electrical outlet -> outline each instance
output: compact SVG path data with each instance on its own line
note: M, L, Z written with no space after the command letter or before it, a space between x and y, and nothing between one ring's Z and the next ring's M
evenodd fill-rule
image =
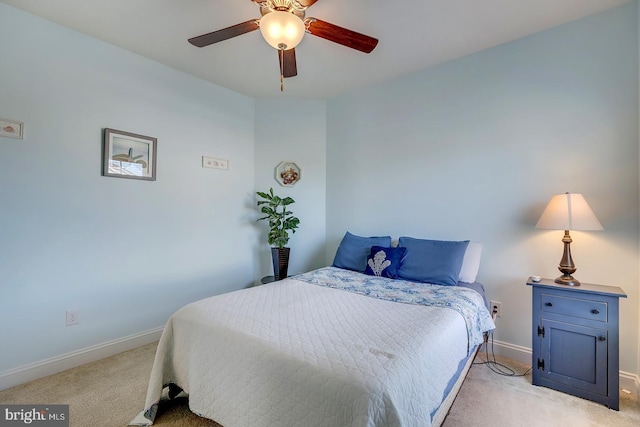
M502 313L502 311L501 302L495 301L491 300L493 301L490 301L491 314L493 315L494 310L495 312L496 318L497 318L501 317Z
M79 310L75 309L73 310L66 310L66 326L70 326L75 325L79 323Z

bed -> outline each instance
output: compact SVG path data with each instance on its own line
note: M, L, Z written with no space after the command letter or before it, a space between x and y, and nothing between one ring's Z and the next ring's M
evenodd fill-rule
M468 283L446 286L366 274L337 266L333 265L265 285L219 295L192 303L180 309L168 320L159 343L149 383L144 409L130 425L152 425L164 389L171 397L180 392L188 393L191 411L228 427L292 426L440 426L451 405L486 331L495 328L479 283Z

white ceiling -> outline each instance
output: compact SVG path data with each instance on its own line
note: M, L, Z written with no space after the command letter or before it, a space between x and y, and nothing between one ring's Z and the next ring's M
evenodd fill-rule
M407 74L611 8L633 0L406 0L400 1L366 0L320 0L307 11L306 17L314 17L380 39L379 44L371 54L365 54L308 34L296 49L298 76L285 80L285 92L280 92L277 52L263 40L259 30L203 48L197 48L186 42L189 38L260 17L259 7L249 0L1 0L5 3L214 83L256 98L330 98L352 90Z

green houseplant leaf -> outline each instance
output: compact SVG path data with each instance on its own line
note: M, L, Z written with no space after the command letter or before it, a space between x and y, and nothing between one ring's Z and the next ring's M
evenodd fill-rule
M287 210L287 206L296 202L290 197L282 198L274 194L272 187L268 192L255 192L262 200L257 201L257 205L264 216L258 219L258 221L267 220L269 224L268 242L272 247L285 248L289 240L289 230L294 234L299 225L300 220L294 216L292 211Z

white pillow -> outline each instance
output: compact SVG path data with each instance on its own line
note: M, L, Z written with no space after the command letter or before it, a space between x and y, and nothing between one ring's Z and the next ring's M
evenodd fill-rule
M458 279L460 282L471 283L475 282L479 270L482 248L482 243L476 242L470 242L466 249Z

